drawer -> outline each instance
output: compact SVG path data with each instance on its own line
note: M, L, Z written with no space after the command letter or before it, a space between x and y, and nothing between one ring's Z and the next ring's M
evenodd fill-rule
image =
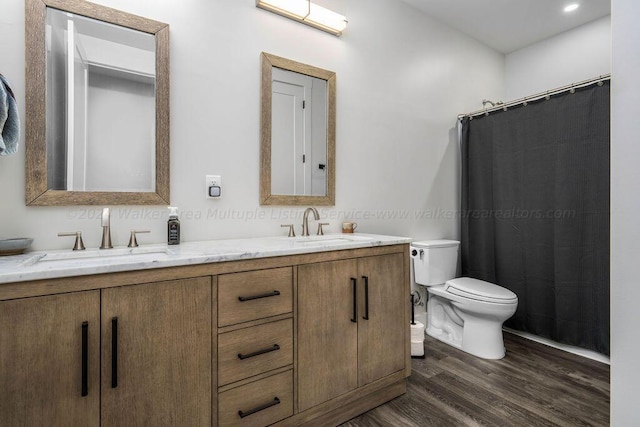
M218 326L222 327L244 322L292 312L292 295L293 273L291 267L279 268L221 275L218 279Z
M218 416L219 426L266 426L293 415L293 371L290 370L222 393L218 396L219 410Z
M287 319L262 325L220 334L218 338L218 382L220 386L288 365L293 364L293 319Z

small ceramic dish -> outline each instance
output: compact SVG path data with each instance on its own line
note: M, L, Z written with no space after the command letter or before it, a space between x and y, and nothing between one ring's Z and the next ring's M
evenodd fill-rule
M0 239L0 256L5 256L22 254L31 244L34 240L31 238L14 238L10 239Z

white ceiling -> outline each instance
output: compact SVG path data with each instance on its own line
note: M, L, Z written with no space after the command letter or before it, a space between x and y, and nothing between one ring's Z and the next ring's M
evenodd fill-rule
M425 12L429 15L501 52L506 54L587 23L610 14L610 0L401 0ZM570 13L563 12L563 7L571 3L579 3L581 7Z

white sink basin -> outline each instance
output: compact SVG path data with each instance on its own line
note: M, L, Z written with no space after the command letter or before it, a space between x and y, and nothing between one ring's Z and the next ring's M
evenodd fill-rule
M162 259L173 254L169 249L161 247L140 247L136 248L93 249L67 252L67 251L36 254L22 263L22 267L41 263L80 260L90 260L116 258L120 261L127 260L144 261L152 261L156 259Z

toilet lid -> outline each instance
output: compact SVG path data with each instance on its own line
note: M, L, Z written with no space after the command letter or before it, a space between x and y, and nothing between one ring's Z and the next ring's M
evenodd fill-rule
M415 241L411 243L412 246L422 248L433 248L446 247L457 246L461 243L459 241L449 240L429 240L427 241Z
M517 298L516 294L509 290L494 284L476 279L464 277L450 280L445 283L445 291L463 297L482 301L507 304L517 302Z

